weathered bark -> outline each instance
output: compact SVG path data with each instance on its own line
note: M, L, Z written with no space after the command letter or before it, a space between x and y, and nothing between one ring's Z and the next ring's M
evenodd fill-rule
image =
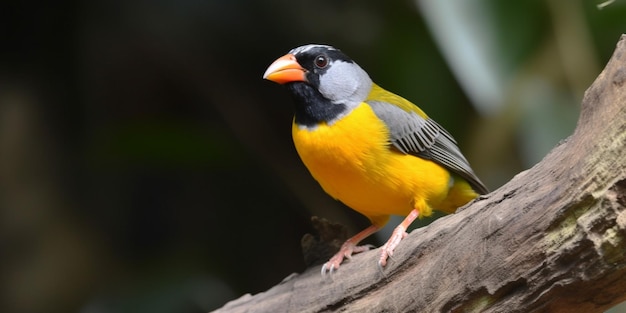
M253 296L247 295L227 304L216 312L484 312L602 312L626 299L626 87L626 36L623 34L609 63L585 94L577 128L571 136L556 147L537 165L513 178L510 182L488 195L478 199L464 209L436 221L429 226L413 231L398 247L393 258L382 271L376 266L379 250L358 254L331 276L321 277L319 266L289 277L268 291Z

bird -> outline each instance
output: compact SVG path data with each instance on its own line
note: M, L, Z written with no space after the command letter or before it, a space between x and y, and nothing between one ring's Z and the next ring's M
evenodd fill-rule
M365 70L340 50L330 45L308 44L293 49L270 64L262 78L285 86L296 106L292 124L292 136L295 148L305 166L327 194L368 218L372 224L345 241L337 253L320 268L322 275L335 272L345 259L350 260L354 254L369 250L369 245L357 245L363 240L379 230L388 222L391 215L406 216L393 231L389 239L381 248L378 265L384 268L401 240L407 236L407 228L417 218L430 216L434 210L450 213L482 194L490 192L473 171L451 134L410 101L375 84Z

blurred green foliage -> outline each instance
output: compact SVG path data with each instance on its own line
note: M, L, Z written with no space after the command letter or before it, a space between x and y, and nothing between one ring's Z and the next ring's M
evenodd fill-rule
M50 3L11 2L0 5L4 48L0 54L0 242L1 308L3 312L206 312L243 294L263 291L293 272L304 271L298 240L310 230L309 217L314 214L344 223L354 232L368 222L324 194L300 163L290 139L291 103L284 89L260 78L270 62L295 46L315 42L338 46L366 69L377 83L419 104L457 138L477 172L493 190L536 162L574 129L582 94L605 64L626 24L626 4L621 0L599 10L595 1L503 1L499 0L445 1L212 1L129 1L54 2Z

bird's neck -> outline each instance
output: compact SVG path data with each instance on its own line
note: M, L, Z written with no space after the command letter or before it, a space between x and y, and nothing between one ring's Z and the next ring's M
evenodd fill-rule
M313 127L323 122L330 123L346 113L347 108L346 105L339 103L334 103L326 98L317 90L306 83L295 82L286 84L286 86L292 95L295 105L295 118L294 120L296 124L307 127Z

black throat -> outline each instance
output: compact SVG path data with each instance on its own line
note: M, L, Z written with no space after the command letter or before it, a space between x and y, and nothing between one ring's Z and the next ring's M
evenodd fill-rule
M317 90L308 84L303 82L293 82L285 85L290 92L295 103L295 122L299 125L310 127L312 127L320 123L329 121L334 119L346 110L346 106L343 104L336 104L327 99Z

